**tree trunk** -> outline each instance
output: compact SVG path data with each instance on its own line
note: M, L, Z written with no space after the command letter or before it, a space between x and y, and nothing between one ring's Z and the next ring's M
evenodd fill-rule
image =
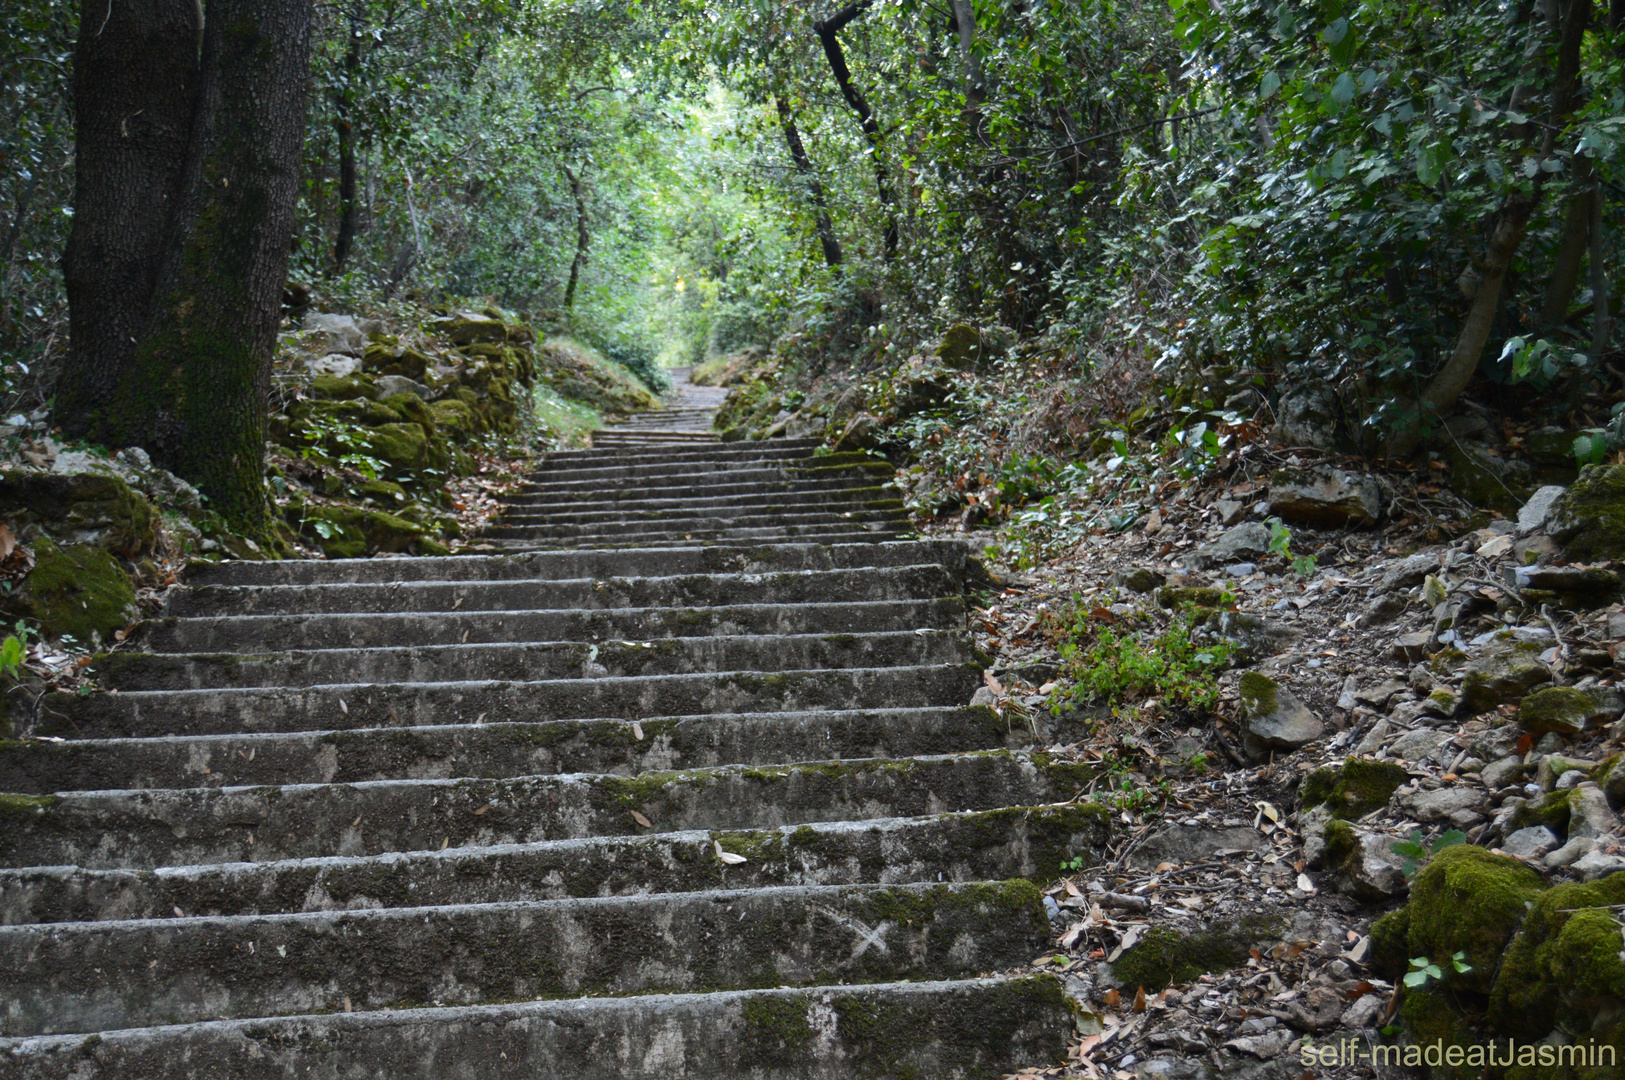
M1476 373L1499 310L1505 277L1540 199L1545 172L1537 174L1528 191L1516 191L1504 199L1490 236L1473 299L1451 355L1415 403L1417 414L1409 427L1393 432L1383 448L1388 457L1408 457L1420 445L1423 425L1431 418L1440 416L1454 403ZM1580 50L1592 0L1548 0L1547 37L1557 47L1556 67L1552 77L1546 131L1540 157L1549 156L1555 133L1561 129L1572 109L1579 76Z
M1593 294L1593 331L1592 358L1597 361L1608 352L1612 328L1610 305L1610 288L1605 261L1603 195L1600 182L1594 181L1590 203L1590 278Z
M1567 318L1586 253L1592 215L1591 206L1593 192L1589 183L1591 164L1589 158L1576 158L1576 180L1587 185L1574 193L1567 202L1562 234L1542 308L1542 323L1549 327L1559 326Z
M849 106L857 116L869 146L875 172L878 198L886 218L884 249L888 260L895 255L899 245L899 238L894 197L891 191L887 169L881 151L880 127L869 104L854 84L838 36L840 30L870 7L872 0L856 0L826 20L815 21L812 28L819 38L837 85Z
M985 83L982 68L974 53L974 45L977 27L973 0L951 0L962 70L962 89L966 102L964 117L968 125L979 141L985 142L985 119L982 110L985 99Z
M815 226L827 264L832 268L842 265L843 254L834 230L822 184L804 147L787 101L781 94L774 99L781 127L792 159L798 172L806 186L814 208Z
M352 25L349 44L344 60L344 83L333 95L339 162L339 219L331 275L336 276L342 273L351 250L357 229L357 167L352 115L355 90L354 83L359 69L361 36Z
M562 168L570 184L577 212L577 246L570 270L563 305L566 311L572 310L581 273L587 260L590 238L588 227L587 208L581 179L566 163Z
M76 97L99 118L145 109L150 86L155 105L178 120L172 87L187 87L181 153L168 157L131 153L136 165L158 174L158 162L171 167L164 186L144 189L107 173L108 159L81 152L77 192L94 223L74 246L71 272L81 283L71 309L79 367L64 371L55 416L67 433L114 447L141 445L161 464L195 484L234 529L263 541L270 530L264 483L265 427L270 368L293 227L304 120L310 22L310 0L210 0L199 45L195 16L183 43L169 36L142 54L150 67L132 70L121 63L118 50L100 48L95 15L82 22ZM140 230L146 250L128 249L126 278L141 288L115 297L83 287L85 279L98 277L101 251L91 241L110 235L126 237ZM103 351L93 331L111 325L134 330L116 351ZM103 120L89 131L91 145L119 134ZM158 229L145 228L150 204L163 206L166 219ZM95 200L108 189L125 193L123 200ZM87 215L75 213L76 234ZM113 5L119 18L129 7Z

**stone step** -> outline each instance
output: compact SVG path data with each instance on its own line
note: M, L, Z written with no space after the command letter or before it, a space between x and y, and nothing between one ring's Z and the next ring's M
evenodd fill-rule
M864 470L853 470L849 475L813 480L788 479L781 473L766 473L755 479L741 478L732 473L715 474L713 478L673 485L640 487L635 489L605 491L600 484L563 485L543 491L509 495L504 498L503 505L510 508L568 506L587 508L621 505L659 499L690 503L702 499L785 495L816 496L824 493L837 500L854 489L879 489L895 495L895 487L877 480Z
M505 496L505 505L521 505L534 500L565 500L610 501L650 497L724 494L754 490L785 490L789 491L842 490L848 487L884 484L894 479L894 472L882 463L878 468L867 466L830 469L807 475L810 470L789 470L777 467L748 468L641 478L635 486L606 488L605 480L554 480L532 483Z
M1067 859L1099 854L1110 834L1109 812L1094 805L1063 805L810 824L769 830L696 831L461 848L427 852L166 868L162 872L51 867L0 871L0 925L212 916L230 916L534 901L764 887L966 882L1054 876ZM727 866L714 858L715 844L747 861Z
M1020 880L1000 883L769 887L674 894L227 917L116 921L0 927L0 1023L6 1036L87 1032L169 1023L361 1009L466 1005L588 994L617 995L966 977L1023 964L1048 943L1049 925L1036 885Z
M193 563L183 580L190 585L287 585L385 583L400 581L492 581L687 575L701 573L761 573L941 563L957 583L963 581L971 546L954 538L851 545L784 544L734 547L716 546L642 552L636 549L605 551L582 549L520 555L466 555L420 558Z
M981 681L981 666L973 663L784 671L745 671L533 681L477 680L414 684L367 683L95 693L50 693L41 700L36 734L57 737L143 737L269 731L308 731L616 716L635 720L644 716L928 705L947 706L966 703Z
M522 1061L523 1075L581 1080L893 1080L904 1075L946 1080L994 1080L1022 1065L1060 1060L1073 1027L1071 1008L1056 978L1036 976L526 1002L488 1006L387 1009L114 1030L88 1037L80 1035L0 1040L0 1060L31 1080L200 1080L221 1077L243 1080L433 1080L514 1076Z
M823 669L961 663L973 659L964 634L932 629L864 634L763 636L741 635L592 643L563 641L353 649L302 650L268 654L217 653L197 654L114 653L97 656L90 671L102 688L121 691L188 690L235 687L298 687L344 683L434 683L473 680L525 681L640 676L726 671Z
M183 736L170 735L131 739L25 739L0 743L0 791L29 794L84 790L367 782L397 778L498 778L566 772L599 772L631 775L646 771L714 767L726 764L765 765L829 758L890 758L1031 745L1031 731L980 706L828 710L648 718L637 722L603 718L305 732Z
M140 624L131 638L144 648L159 652L209 652L433 645L442 642L474 643L561 640L642 640L713 635L872 632L926 628L964 627L964 602L956 597L927 600L745 604L711 606L397 613L393 612L271 615L151 619Z
M527 538L523 535L482 540L478 549L494 552L519 552L583 548L613 550L618 547L631 548L688 547L697 544L734 545L783 541L826 544L880 543L908 537L908 531L898 526L871 525L861 526L728 528L712 530L685 530L681 533L658 531L620 534L606 542L603 537L592 536L557 538Z
M1049 804L1070 799L1089 777L1075 767L1056 765L1045 755L995 750L970 753L770 766L729 766L628 776L568 774L491 779L422 780L396 779L366 783L72 792L29 798L7 797L8 828L0 836L0 864L14 867L73 866L112 869L367 855L682 830L732 830Z
M760 458L811 457L821 444L819 439L777 439L768 441L739 442L697 448L681 453L683 457L712 462L720 462ZM657 460L668 455L625 455L618 451L587 449L549 451L543 455L540 468L544 470L559 463L591 462L623 456L639 459Z
M901 512L904 505L895 490L872 486L848 488L837 493L824 491L802 493L772 492L718 497L660 498L590 503L544 501L529 503L510 503L504 509L499 520L504 526L654 520L699 515L757 513L794 510L804 512L811 508L837 513L855 510Z
M576 524L560 521L541 524L523 521L512 523L505 521L485 529L483 535L499 538L541 537L574 539L587 541L614 540L649 533L664 535L717 532L727 530L783 529L786 535L795 535L795 530L836 527L890 528L899 532L909 524L900 502L883 509L824 509L818 510L716 507L680 515L637 516L623 511L609 515L607 519Z
M518 489L519 493L545 491L558 485L581 482L654 486L656 481L668 483L731 472L730 462L723 460L684 460L681 447L647 452L646 460L634 461L609 458L599 462L586 461L556 465L539 470L532 479ZM896 472L890 464L859 454L819 457L768 457L744 459L759 469L773 463L782 477L810 479L839 478L865 472L884 479L894 477ZM629 457L631 451L620 452L621 458Z
M757 574L719 573L650 577L577 578L561 580L427 581L289 586L200 586L174 591L164 611L175 618L289 614L479 612L818 603L916 599L953 595L959 587L941 565L917 564L912 566L866 567Z

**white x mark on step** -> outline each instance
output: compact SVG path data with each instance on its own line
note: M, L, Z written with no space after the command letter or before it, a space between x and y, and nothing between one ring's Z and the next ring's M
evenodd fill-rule
M884 920L872 929L855 919L841 912L825 907L819 907L818 912L840 925L852 931L859 939L852 952L851 959L856 960L873 945L882 955L889 955L889 950L883 936L893 926L889 920Z

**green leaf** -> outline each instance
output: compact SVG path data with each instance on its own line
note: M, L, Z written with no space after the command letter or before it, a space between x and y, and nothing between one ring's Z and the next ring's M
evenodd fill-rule
M1330 94L1331 100L1340 108L1344 107L1355 97L1356 89L1353 77L1347 72L1342 72L1334 82Z
M1423 971L1412 971L1404 976L1403 981L1405 986L1413 988L1426 984L1427 976Z
M1269 70L1263 77L1259 91L1259 97L1261 101L1268 100L1279 91L1282 81L1278 73Z

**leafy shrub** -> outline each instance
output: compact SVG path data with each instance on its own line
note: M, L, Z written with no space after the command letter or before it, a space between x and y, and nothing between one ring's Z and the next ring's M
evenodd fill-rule
M1227 664L1234 647L1225 642L1194 642L1195 615L1188 611L1176 613L1164 632L1120 632L1100 624L1099 616L1085 602L1075 601L1067 610L1049 617L1047 629L1059 642L1065 685L1051 696L1051 711L1058 716L1078 707L1115 706L1153 697L1174 708L1195 712L1211 710L1218 700L1217 675Z

